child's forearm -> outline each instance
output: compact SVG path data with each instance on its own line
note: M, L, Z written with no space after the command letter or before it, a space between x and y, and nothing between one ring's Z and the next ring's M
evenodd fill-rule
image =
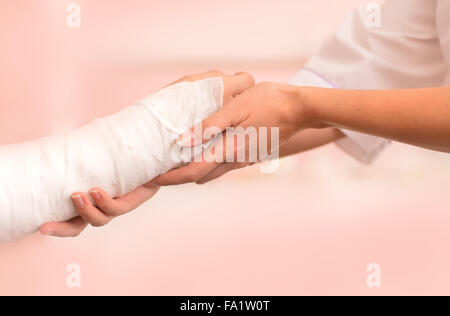
M441 151L450 152L450 87L403 90L373 90L369 91L326 89L306 87L298 88L302 104L311 116L312 125L340 127L386 138L418 146Z
M280 157L284 157L307 151L315 148L323 146L336 141L346 136L338 129L334 128L325 128L323 129L312 129L306 130L299 132L290 138L287 142L283 143L280 147Z
M205 118L222 107L224 88L222 78L213 78L190 83L184 82L164 89L138 103L127 108L111 116L97 120L86 126L68 133L62 137L48 138L21 144L0 146L0 241L16 240L39 229L42 223L67 220L77 215L70 198L71 194L76 191L86 192L94 186L100 186L112 197L120 196L151 180L158 175L175 167L181 162L182 152L177 150L176 141L180 133L188 129L196 120Z

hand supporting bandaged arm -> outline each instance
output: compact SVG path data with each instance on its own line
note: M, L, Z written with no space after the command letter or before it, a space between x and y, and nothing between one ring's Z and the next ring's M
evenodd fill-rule
M64 221L77 216L70 197L73 192L81 190L86 192L94 186L102 187L111 197L120 196L151 180L157 176L175 167L184 159L175 147L177 138L198 120L202 120L219 110L223 104L223 80L219 77L193 82L184 82L168 87L121 111L108 117L96 120L88 125L58 137L51 137L25 143L0 146L0 241L17 240L38 230L43 223L55 221Z

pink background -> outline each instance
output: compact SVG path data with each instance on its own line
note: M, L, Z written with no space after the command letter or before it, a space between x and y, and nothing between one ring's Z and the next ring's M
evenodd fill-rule
M60 294L247 295L355 294L366 295L397 294L450 294L449 210L450 156L394 143L373 166L362 166L331 145L321 149L281 161L280 170L272 175L261 175L256 167L233 173L207 186L189 185L162 190L155 198L133 213L118 219L103 229L88 229L81 237L74 239L45 238L37 234L15 244L0 245L0 294ZM0 140L2 144L32 139L82 125L96 117L112 113L183 75L218 68L227 72L250 71L259 80L285 81L299 69L304 61L315 52L352 7L365 1L241 0L237 1L79 0L82 10L82 28L73 30L66 26L66 5L71 1L53 0L10 0L0 2ZM371 263L381 264L382 288L373 290L366 286L366 267ZM76 263L81 266L82 288L73 289L66 287L66 265Z

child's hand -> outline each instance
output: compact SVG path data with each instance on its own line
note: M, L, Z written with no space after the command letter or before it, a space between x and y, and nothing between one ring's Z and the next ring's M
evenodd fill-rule
M68 221L59 223L55 222L43 224L40 229L41 234L59 237L77 237L89 224L95 227L100 227L105 225L118 216L123 215L133 210L155 195L160 187L150 182L119 198L113 199L103 190L99 188L92 189L89 193L97 206L93 205L87 195L83 193L74 193L72 196L73 203L80 216Z
M127 194L122 197L114 199L110 197L104 190L97 188L90 191L90 195L95 202L96 206L92 204L87 196L83 193L76 193L72 195L73 202L80 216L68 221L59 223L47 223L40 227L40 232L44 235L49 235L59 237L74 237L79 235L89 224L95 227L103 226L110 222L113 218L130 212L155 195L160 187L153 182L149 183L138 188L132 192ZM246 73L239 73L232 75L228 75L218 71L214 70L205 73L190 75L183 77L170 85L185 81L193 81L202 80L207 78L222 77L224 84L224 104L228 103L241 93L254 86L254 80L252 76Z

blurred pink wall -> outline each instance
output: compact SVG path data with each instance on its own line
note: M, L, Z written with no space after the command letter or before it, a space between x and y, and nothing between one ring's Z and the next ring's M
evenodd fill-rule
M20 109L19 121L6 120L7 136L2 136L4 141L15 141L76 125L107 109L114 110L125 103L97 104L93 110L85 103L92 102L92 95L87 95L86 90L92 89L95 95L103 78L109 78L108 72L128 73L133 79L138 72L152 82L155 88L189 71L202 71L225 64L233 71L269 67L277 70L288 67L288 72L282 76L284 81L299 68L304 59L314 52L351 8L362 1L350 0L336 2L324 0L314 2L293 0L273 1L208 1L204 0L180 1L134 0L130 1L78 0L82 10L82 27L77 30L66 26L66 7L71 1L52 0L18 1L2 1L0 8L2 50L0 62L0 100L4 105L0 110L1 117L6 117ZM126 93L128 103L149 92L151 86L146 86L135 95ZM96 93L104 98L109 98L108 93ZM95 85L87 84L88 79L95 81ZM43 118L36 122L37 115ZM33 123L27 130L31 118ZM104 101L117 100L113 97Z
M374 166L361 166L332 146L282 161L278 173L262 176L255 167L232 174L210 185L201 187L194 185L165 189L154 199L135 212L117 220L103 229L89 229L80 238L59 240L35 235L17 244L0 245L0 294L165 294L188 295L411 294L450 294L450 283L448 242L450 238L449 196L445 189L449 187L450 156L394 143ZM81 125L96 117L113 112L185 74L217 68L230 72L249 71L259 80L286 81L318 47L354 5L365 3L359 0L335 1L268 0L210 1L79 0L82 11L82 28L73 30L66 26L66 5L71 1L51 0L11 0L0 2L0 37L2 44L0 55L0 142L4 143L27 140ZM373 290L366 286L366 266L376 262L382 267L382 288ZM66 265L74 262L81 266L82 288L73 289L66 287Z

